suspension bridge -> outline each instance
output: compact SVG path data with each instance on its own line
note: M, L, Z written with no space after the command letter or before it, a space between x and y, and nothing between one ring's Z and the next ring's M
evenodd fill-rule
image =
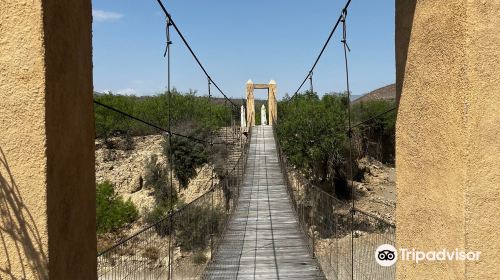
M224 92L209 74L168 12L162 1L157 0L166 17L166 30L167 90L169 103L172 95L170 78L171 68L171 27L175 30L207 78L208 84L208 103L213 98L212 86L225 98L225 105L231 109L233 118L224 130L224 136L211 131L209 139L201 139L173 131L169 112L168 128L164 128L117 108L95 101L96 106L101 106L125 117L142 123L167 136L171 146L172 137L181 137L212 149L221 144L234 156L225 164L225 175L216 179L213 173L208 191L190 203L177 209L173 209L164 217L98 254L98 279L331 279L394 279L396 268L379 266L374 259L375 249L381 244L394 244L394 225L374 215L357 208L354 202L341 201L331 194L312 184L297 174L291 175L293 167L281 149L276 133L276 126L279 122L276 95L276 84L273 80L270 85L247 83L247 111L245 117L246 128L238 124L239 108ZM342 42L346 77L346 92L350 101L347 31L347 11L351 0L347 0L345 5L318 56L297 90L289 100L295 98L308 80L313 93L313 72L338 27L342 27ZM268 89L269 125L254 126L255 119L253 88ZM352 139L353 128L369 120L352 125L349 105L346 131L352 151ZM389 113L395 109L391 109L381 114ZM353 182L352 169L349 176ZM168 157L172 159L172 148ZM350 166L353 161L351 151ZM168 193L171 200L174 194ZM170 175L173 170L170 163Z
M301 7L278 2L236 4L211 1L189 5L178 0L183 16L201 37L188 42L168 1L120 1L119 6L93 1L0 1L0 279L298 279L499 279L500 243L496 237L500 216L499 136L500 40L500 1L404 1L303 1ZM301 73L294 88L278 102L277 84L289 88L286 77L276 73L277 83L247 83L245 104L243 82L263 73L240 77L241 92L227 92L194 50L200 48L217 52L229 48L222 59L212 58L223 71L235 71L220 61L237 58L235 62L250 59L234 57L234 47L240 42L245 50L271 46L268 67L275 62ZM352 100L350 84L362 88L383 76L391 51L395 62L395 103L378 104ZM165 90L155 96L128 96L97 93L93 89L137 87L140 91L156 88L157 66L145 63L152 56L134 48L145 44L157 50L158 61L165 62ZM331 22L310 68L298 69L317 30L324 19ZM268 125L257 126L253 89L268 89ZM144 71L119 86L115 82L127 76L119 70L130 57ZM263 28L263 32L220 37L243 29ZM170 87L173 83L180 88L196 87L201 96L191 92L183 94ZM397 180L393 180L394 169L382 164L397 161ZM156 31L160 42L151 44L149 35ZM313 91L324 86L340 94ZM207 82L207 88L197 85L197 78ZM276 40L290 41L277 48ZM106 75L114 78L98 85ZM248 23L237 28L239 18ZM99 66L105 60L113 65ZM238 107L246 105L246 114Z
M268 126L256 126L252 131L252 141L249 147L248 160L237 209L229 223L224 237L220 244L212 263L208 267L204 275L206 278L215 279L219 278L230 279L325 279L318 265L309 253L308 246L294 217L293 212L279 164L272 128Z

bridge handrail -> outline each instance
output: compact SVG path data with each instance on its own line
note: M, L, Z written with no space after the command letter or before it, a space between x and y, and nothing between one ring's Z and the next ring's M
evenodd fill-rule
M310 253L316 258L323 272L328 279L359 278L367 277L367 275L382 275L380 279L393 278L394 271L383 270L370 264L373 259L373 253L381 241L390 244L394 242L395 232L395 225L378 216L353 206L349 203L341 200L305 179L300 173L294 174L294 180L290 179L288 161L281 148L277 133L277 123L273 123L273 130L278 158L280 165L297 221L309 244ZM330 249L325 254L325 246ZM355 256L351 261L350 256ZM321 245L316 246L319 241Z
M199 263L193 259L196 264L196 270L188 271L181 266L171 264L164 265L164 260L168 260L166 252L171 252L179 246L192 253L192 257L210 248L211 255L213 255L227 227L228 221L232 216L237 204L250 142L250 136L248 136L242 148L242 152L239 156L234 166L215 184L207 191L189 203L171 212L159 219L97 254L98 264L98 277L105 279L123 279L131 277L146 275L165 276L175 273L183 275L199 275L207 263ZM171 247L162 239L170 236L174 238L176 245ZM200 221L203 226L196 226ZM172 253L168 253L168 256L173 256ZM149 250L152 255L147 255ZM191 229L197 231L191 233ZM207 239L210 244L205 243Z
M396 226L392 223L382 218L364 210L358 207L354 207L349 203L341 200L330 193L311 183L300 173L298 172L293 176L297 177L297 180L305 182L312 188L333 200L339 203L344 205L349 206L351 211L355 211L371 217L380 221L386 223L390 226L395 228ZM276 144L278 153L278 158L283 164L285 168L284 172L287 173L286 168L290 167L288 163L287 157L283 154L280 143L277 137L277 132L276 134L275 129L273 126L273 132L276 140ZM283 174L287 176L289 174Z
M147 230L154 227L167 219L174 216L198 201L205 196L210 194L215 188L219 186L221 182L219 182L207 191L189 203L184 205L170 213L165 216L157 221L149 225L134 233L128 237L122 240L110 247L98 253L97 256L100 256L112 250L133 238ZM244 152L241 154L236 163L228 174L231 175L239 164L243 157L247 155L248 143L245 144ZM250 139L249 137L247 143Z

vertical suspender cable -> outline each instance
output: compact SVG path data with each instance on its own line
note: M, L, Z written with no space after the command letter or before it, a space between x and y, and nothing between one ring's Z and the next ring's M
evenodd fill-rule
M220 88L210 76L203 65L201 63L199 59L196 55L191 47L178 27L171 17L171 15L169 14L161 0L157 0L158 3L165 14L166 17L168 17L172 26L177 33L180 38L180 39L184 44L199 66L206 76L209 77L211 81L214 86L223 96L226 100L227 101L232 104L233 107L237 108L236 104L230 100L227 96Z
M173 254L172 246L173 240L172 241L173 227L173 219L172 215L173 201L173 162L172 139L172 134L170 133L168 138L169 144L169 182L170 180L169 195L170 206L169 215L169 227L168 254L169 258L168 267L168 279L173 279L173 260L172 262ZM167 56L167 79L168 101L168 130L171 131L172 99L170 73L170 52L171 54L170 46L172 43L170 39L170 29L171 23L170 18L167 17L166 24L166 35L167 39L165 53L163 54Z
M207 76L208 84L208 95L209 117L209 131L210 153L212 157L212 161L215 163L215 158L213 152L213 135L211 119L212 115L211 92L211 80L209 76ZM212 216L215 211L214 206L214 172L215 164L212 168L211 175L211 185L210 189L211 193L211 214ZM214 231L212 223L209 224L210 244L210 259L213 259L214 250L214 246L213 235Z
M226 126L224 130L225 136L223 137L225 137L224 141L225 145L225 155L228 159L229 156L228 151L228 137L227 128ZM226 109L227 107L227 102L225 99L224 106ZM228 173L226 167L225 169L225 175ZM224 122L225 124L225 119ZM225 176L223 176L225 177L227 176ZM232 110L231 111L232 113Z
M310 73L314 70L323 54L327 47L337 28L341 21L343 17L343 12L342 12L330 33L319 54L311 68L307 75L302 82L298 88L288 101L289 100L291 100L295 98L295 97L299 92L302 87L306 82L308 78ZM347 10L351 2L351 0L347 0L347 1L343 9L343 11Z
M355 207L354 195L353 174L352 143L352 138L353 134L351 122L351 107L350 94L349 79L348 62L347 53L350 49L347 43L347 34L346 25L347 9L345 8L342 12L341 19L343 31L341 41L343 44L345 64L346 80L346 84L348 104L348 127L349 149L349 165L350 193L352 205L351 210L351 279L354 279L354 231L353 227L354 223Z

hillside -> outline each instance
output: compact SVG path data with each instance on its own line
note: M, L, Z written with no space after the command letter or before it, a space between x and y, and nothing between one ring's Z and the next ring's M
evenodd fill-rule
M361 96L356 99L352 102L354 104L362 102L364 102L372 100L395 100L396 96L396 88L395 84L392 84L385 86L372 91Z

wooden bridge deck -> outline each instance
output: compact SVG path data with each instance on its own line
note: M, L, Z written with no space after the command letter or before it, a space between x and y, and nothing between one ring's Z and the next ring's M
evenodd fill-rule
M256 126L252 131L252 138L247 162L246 171L237 209L230 223L225 236L221 243L212 263L207 268L204 274L204 279L325 279L315 260L311 257L306 242L294 216L280 169L271 126Z

